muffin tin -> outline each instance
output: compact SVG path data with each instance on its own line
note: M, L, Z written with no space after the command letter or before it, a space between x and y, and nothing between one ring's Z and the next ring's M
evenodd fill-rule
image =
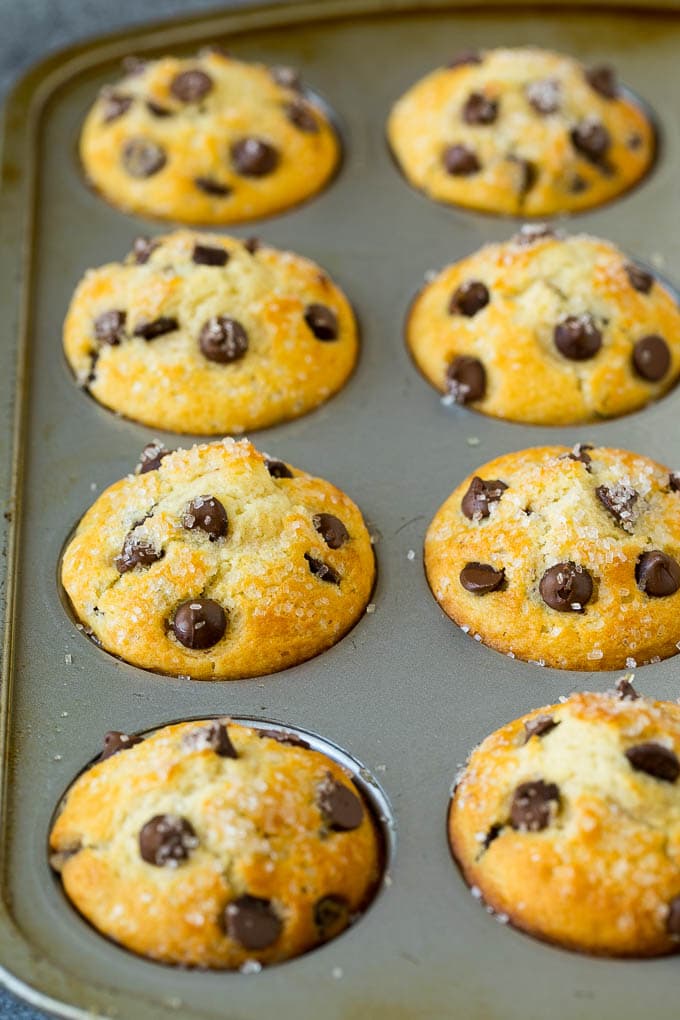
M2 477L11 499L7 511L6 632L2 694L2 906L0 950L7 986L60 1016L163 1018L267 1017L275 1004L281 1018L498 1018L513 1020L638 1018L642 1011L663 1019L677 1013L677 960L608 962L553 949L499 923L471 896L450 858L444 830L451 782L472 745L503 723L572 689L610 688L617 674L557 672L508 659L476 643L452 625L432 599L422 568L422 539L435 509L465 475L496 455L540 443L587 441L637 450L678 469L676 434L680 389L638 414L584 428L537 428L492 421L467 409L443 406L411 363L403 342L403 318L424 274L516 230L517 221L444 208L415 193L392 165L383 130L391 103L417 78L464 47L534 43L574 54L587 63L613 62L625 82L651 104L663 133L659 160L645 183L615 203L568 220L565 227L603 235L674 280L680 280L680 239L670 220L680 198L680 136L672 84L680 50L680 13L626 10L460 10L445 0L414 6L411 0L328 0L228 12L87 44L47 60L22 81L7 109L3 175L2 306L6 342L0 389L5 433L15 440L2 448ZM106 655L75 628L61 604L56 569L64 539L98 492L132 468L152 431L115 417L76 390L61 352L60 329L72 290L85 268L125 254L136 234L162 232L164 226L113 211L85 186L75 155L78 130L97 88L114 77L124 54L188 53L220 41L240 57L297 65L339 116L345 143L344 166L328 190L300 209L229 233L254 234L307 255L324 265L356 305L364 346L357 371L340 395L305 418L253 436L259 448L334 482L359 502L375 537L379 571L374 608L336 647L297 668L256 680L201 684L144 673ZM47 865L46 839L54 808L74 776L95 756L106 729L147 730L181 718L218 714L269 720L313 732L362 763L390 798L397 847L385 887L357 925L316 952L257 974L183 972L137 958L99 936L69 907ZM680 658L640 668L635 682L642 693L673 699L680 695Z

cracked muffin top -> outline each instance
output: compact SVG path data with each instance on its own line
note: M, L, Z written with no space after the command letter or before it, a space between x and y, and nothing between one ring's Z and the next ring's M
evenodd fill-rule
M654 956L678 951L680 942L680 705L638 697L628 677L621 679L612 693L578 693L512 721L488 737L472 753L455 790L449 817L450 842L455 856L474 893L504 920L538 937L583 952L615 956Z
M415 297L407 324L407 342L417 366L432 385L449 396L445 399L506 420L543 425L581 424L633 412L668 392L680 374L680 315L675 296L652 274L609 242L585 235L563 236L542 225L525 227L509 241L489 245L436 274Z
M131 951L168 964L231 969L281 961L299 955L340 934L374 894L381 870L381 843L371 811L346 770L291 732L248 728L224 719L186 722L162 728L144 739L115 732L107 734L101 758L76 780L68 792L50 834L51 861L71 902L96 929Z
M225 440L171 453L155 443L146 448L137 474L127 476L106 489L82 518L62 557L61 580L76 617L98 645L129 663L156 672L199 679L238 679L275 672L306 660L335 644L360 618L368 602L375 579L375 561L370 538L357 505L333 485L259 453L248 441Z
M425 539L425 567L432 592L446 613L464 630L498 651L542 665L575 670L601 670L627 668L675 655L680 644L680 475L643 456L622 450L579 444L572 449L562 446L539 447L508 454L487 463L462 482L434 515Z
M315 97L302 87L299 75L292 68L246 63L214 48L187 59L168 57L147 62L132 58L124 63L125 76L114 85L104 88L86 117L80 140L80 155L88 180L107 200L124 211L192 224L226 224L247 221L288 209L318 192L329 180L339 161L340 151L337 135Z
M641 179L654 161L656 133L645 112L618 83L613 69L604 66L587 69L572 58L541 49L526 47L462 52L447 66L433 71L410 88L393 107L388 124L388 137L397 161L409 182L433 199L491 213L530 216L548 216L592 208L622 194Z

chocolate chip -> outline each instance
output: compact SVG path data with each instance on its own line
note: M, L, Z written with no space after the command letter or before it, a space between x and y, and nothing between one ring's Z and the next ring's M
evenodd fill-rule
M680 774L680 762L674 752L665 746L654 742L646 742L629 747L625 752L625 756L636 771L641 771L653 777L667 782L674 783Z
M173 96L180 101L186 103L200 102L213 88L213 82L211 77L203 71L198 69L191 69L182 72L174 77L170 84L170 91Z
M355 792L345 784L335 779L329 772L318 788L318 805L328 827L334 831L352 831L361 825L364 815L364 809L361 801Z
M639 587L643 592L652 597L665 597L674 594L680 587L680 564L672 557L659 550L642 553L638 559L635 570L636 581Z
M339 585L341 580L339 573L330 565L312 556L306 552L303 557L307 560L310 572L315 576L328 583Z
M112 309L100 314L94 321L94 328L95 336L98 342L113 346L119 345L125 336L124 329L126 321L126 311Z
M558 563L546 570L539 584L539 591L544 602L552 609L562 612L579 612L590 600L593 593L593 583L590 573L584 568L571 561Z
M482 845L484 850L488 850L491 845L500 835L504 827L501 823L494 823L486 832Z
M338 336L338 321L336 313L330 307L316 303L312 303L306 307L304 315L304 320L316 339L326 342L336 340Z
M293 474L286 464L279 460L265 458L265 465L271 476L277 479L292 478Z
M136 264L145 264L149 259L154 250L159 246L157 242L152 241L150 238L143 236L138 236L133 243L133 253Z
M346 928L349 922L349 904L342 896L329 895L318 900L314 907L314 922L318 930L319 936L322 941L326 941L337 936L340 932Z
M140 855L144 861L158 867L176 867L188 858L191 850L198 846L198 840L191 824L185 817L169 814L161 814L151 818L140 830L138 839Z
M534 110L541 115L548 115L559 111L561 100L561 89L559 81L555 79L542 79L530 83L526 86L525 93L528 101Z
M588 189L589 185L586 179L579 174L575 174L570 180L568 186L568 190L570 194L580 194Z
M315 115L310 105L301 99L299 99L286 105L285 110L288 120L296 127L300 130L307 133L317 133L320 129Z
M228 252L223 248L212 247L207 245L195 244L192 255L192 260L195 264L199 265L221 267L227 264L230 256Z
M143 738L138 736L131 736L125 733L118 731L110 731L105 734L103 742L103 749L97 761L103 761L116 754L143 742Z
M158 442L153 442L146 445L141 452L137 469L139 474L143 474L158 469L163 458L169 455L171 451Z
M510 812L511 825L516 830L521 831L538 832L548 827L559 806L560 798L559 790L556 784L538 780L520 784L516 789L514 794Z
M469 562L462 569L459 576L460 584L468 591L479 596L498 590L505 580L505 572L502 567L499 571L490 565L476 562Z
M639 266L632 263L625 263L624 268L631 285L635 290L645 294L649 293L654 283L654 278L652 274L643 269Z
M447 67L452 69L467 65L478 65L482 63L483 57L480 52L471 49L462 51L456 55L448 62Z
M524 196L533 188L537 181L539 172L537 164L527 159L514 155L510 155L507 159L517 166L517 183L516 190L520 196Z
M103 101L104 114L103 119L104 123L109 123L116 120L127 112L133 102L133 97L129 95L125 95L117 93L109 92L104 94Z
M182 743L189 750L200 750L209 749L215 752L218 756L237 760L238 754L231 741L228 734L227 726L216 719L206 725L184 735Z
M472 125L487 125L492 123L497 119L499 108L498 100L491 99L482 93L478 92L472 92L468 97L463 106L462 111L462 118L465 123Z
M214 316L204 323L199 335L199 346L202 353L208 360L223 364L234 362L242 358L248 350L248 336L243 326L236 320L226 316Z
M143 138L136 137L126 141L122 151L122 160L124 167L129 174L136 178L148 178L159 172L165 165L168 159L162 147L153 141Z
M187 530L201 530L207 534L211 542L223 537L227 534L228 526L227 514L222 503L214 497L206 494L195 498L189 503L182 517L182 525Z
M666 920L666 930L669 935L677 937L680 936L680 895L670 901L668 908L668 912Z
M236 172L243 176L250 177L258 177L267 175L275 170L279 162L279 154L276 148L263 140L255 137L248 137L235 142L231 148L231 159Z
M177 319L173 317L160 316L154 320L142 320L133 328L133 335L137 337L141 337L147 341L153 340L159 337L175 331L180 327Z
M466 517L471 520L479 520L490 516L490 504L498 502L508 487L504 482L495 479L486 481L475 475L461 501L461 510Z
M512 243L518 246L527 247L541 240L548 239L555 239L557 235L552 227L546 224L526 224L521 227L519 232L512 238Z
M152 100L146 100L146 106L149 112L154 116L158 118L165 118L173 115L173 111L166 107Z
M261 729L257 731L259 737L272 739L281 744L298 747L305 749L310 749L309 743L297 735L288 731L284 731Z
M639 493L629 485L620 484L609 487L602 485L598 486L595 491L597 497L603 506L625 530L631 531L636 519L635 507L639 497Z
M636 133L632 133L627 139L626 143L628 148L632 151L636 151L641 148L643 141L642 137Z
M331 514L327 513L318 513L313 516L312 521L314 527L324 540L327 546L332 549L339 549L351 538L345 526L338 518Z
M147 567L163 558L164 552L156 549L150 541L139 536L135 536L134 529L126 535L120 554L114 559L115 567L121 575L138 567Z
M585 76L592 89L607 99L615 99L618 94L618 85L615 72L610 66L602 65L590 69L585 72Z
M194 177L194 183L198 189L207 194L214 197L226 197L232 193L232 188L226 184L217 181L213 178L204 176Z
M597 328L591 314L585 313L578 316L569 316L558 323L554 330L554 343L561 354L568 359L578 361L588 360L596 355L602 346L602 332Z
M601 163L611 144L611 137L605 126L595 118L589 117L578 123L572 130L570 135L572 144L576 150L588 160L597 164Z
M670 350L666 342L660 335L651 334L642 338L636 342L633 351L633 364L636 372L642 379L652 382L659 382L669 370L671 363L671 357Z
M246 239L243 243L244 249L253 255L259 250L261 246L261 242L259 238L255 237L251 237Z
M680 472L671 472L669 475L669 479L668 484L671 492L680 492Z
M590 444L583 444L581 443L576 445L565 457L568 459L578 462L583 463L588 473L591 473L591 467L592 459L587 451L594 449L594 447Z
M481 165L474 151L467 146L459 143L447 147L442 154L442 161L445 169L448 174L458 176L470 176L480 171Z
M629 677L623 676L616 681L615 688L616 694L619 700L638 700L639 696L632 683Z
M483 398L486 391L486 374L483 364L479 359L465 355L461 355L454 358L447 368L446 381L449 392L453 395L455 401L460 404L467 404Z
M489 289L481 281L469 280L461 284L454 292L449 303L448 310L450 314L458 314L470 317L475 315L489 303L490 299Z
M300 74L298 70L289 66L280 65L269 68L271 76L276 83L285 88L296 90L300 90L302 84Z
M539 737L544 736L560 724L550 716L546 715L538 715L524 722L525 744L534 736Z
M230 938L248 950L263 950L277 941L283 928L282 922L276 914L269 900L246 894L230 902L225 909L225 929Z
M197 598L181 604L177 609L171 626L177 640L185 647L192 649L204 650L217 644L223 638L227 625L227 617L223 608L214 600L207 598Z

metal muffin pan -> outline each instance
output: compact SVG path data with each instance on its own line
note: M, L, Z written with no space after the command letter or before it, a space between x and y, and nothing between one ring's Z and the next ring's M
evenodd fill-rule
M451 782L472 745L509 719L575 689L607 689L617 674L554 671L511 660L474 642L449 622L431 597L422 567L422 538L433 513L462 477L493 456L534 444L583 441L628 447L679 468L677 434L680 388L640 413L584 428L542 428L506 424L441 402L410 361L402 336L408 305L424 274L514 231L518 222L442 207L411 190L392 164L383 128L391 103L416 79L462 47L531 43L570 52L587 62L612 61L627 84L652 105L664 136L657 165L643 184L614 204L568 219L567 228L600 234L680 280L680 237L671 220L680 198L680 135L673 85L680 49L680 14L673 11L484 9L460 10L445 0L432 0L411 11L412 0L327 0L228 12L94 42L47 60L21 82L8 106L4 151L0 282L5 340L0 388L5 437L1 465L8 505L4 680L1 691L2 799L0 950L6 985L57 1015L246 1020L268 1016L344 1020L464 1017L468 1020L506 1020L664 1018L677 1015L677 960L605 961L558 950L500 924L471 897L449 856L445 828ZM339 485L360 504L375 536L379 569L374 609L333 649L300 666L266 678L228 683L194 682L149 674L106 656L75 628L60 600L55 571L65 538L97 493L131 469L153 431L113 416L76 389L61 353L61 325L73 287L86 268L124 255L136 234L161 232L165 226L116 212L87 188L74 155L79 125L98 87L116 76L122 55L193 51L210 42L226 44L237 56L299 66L311 86L328 99L343 125L346 158L329 190L291 213L230 231L302 252L322 264L345 290L358 312L364 342L359 367L341 394L305 418L252 436L259 447ZM318 734L362 762L384 788L394 811L397 844L389 885L352 929L313 953L254 975L182 971L139 959L98 935L69 907L47 866L46 844L50 821L64 789L97 752L106 729L148 730L177 719L219 714L276 721ZM680 658L640 668L637 684L644 693L672 699L680 695ZM178 436L158 434L171 446Z

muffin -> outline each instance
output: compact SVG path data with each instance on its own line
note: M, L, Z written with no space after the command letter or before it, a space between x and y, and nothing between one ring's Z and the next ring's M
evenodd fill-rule
M425 566L431 590L444 611L466 632L505 654L542 665L573 670L609 670L656 661L677 654L680 636L680 475L639 454L580 443L571 450L562 446L541 447L504 455L484 465L461 483L439 509L426 532Z
M51 862L71 903L96 929L130 951L166 964L231 969L282 961L301 954L340 934L367 904L375 890L381 871L381 841L371 810L344 769L296 735L278 730L254 729L224 719L185 722L160 729L144 739L115 732L107 734L102 755L69 789L50 833Z
M650 168L655 154L655 131L647 115L629 92L619 86L613 69L604 66L587 69L572 58L538 48L520 47L461 53L447 66L433 71L410 88L393 107L388 122L388 138L397 161L410 183L433 199L490 213L529 216L549 216L588 209L617 197L639 181Z
M139 470L107 488L84 515L64 551L60 578L76 618L100 646L129 663L156 672L204 680L230 680L271 673L307 660L335 644L362 616L374 586L375 562L370 538L357 505L333 485L259 453L248 441L227 440L170 453L158 445L147 447Z
M473 751L452 797L448 832L453 853L473 892L503 918L526 932L570 949L599 955L649 957L678 951L680 941L680 705L639 697L626 677L611 694L577 693L559 703L532 712L501 727Z
M351 308L342 292L317 265L298 255L265 246L258 242L182 230L155 239L138 238L126 260L88 271L76 289L64 325L64 351L77 380L98 402L120 414L154 428L205 435L235 433L267 427L303 415L339 391L351 373L358 355L357 325Z
M290 68L244 63L217 49L184 59L169 57L147 62L132 59L124 64L125 76L114 85L104 87L85 119L80 140L80 155L87 178L101 195L121 210L184 223L226 224L247 221L288 209L322 190L339 163L340 150L337 135L317 100L302 87L298 74Z
M680 373L680 313L675 298L661 282L609 242L584 235L565 237L543 227L526 227L510 241L487 245L472 255L445 268L424 286L413 302L407 324L407 342L416 365L435 388L447 394L449 400L502 419L539 425L561 425L591 422L632 412L669 391Z

